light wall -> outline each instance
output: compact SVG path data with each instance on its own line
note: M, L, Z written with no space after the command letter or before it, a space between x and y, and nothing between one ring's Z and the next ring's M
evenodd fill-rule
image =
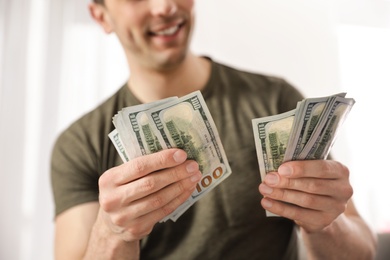
M192 48L195 52L236 67L284 77L309 97L327 95L346 90L357 102L333 150L334 155L351 168L351 180L355 186L356 203L363 215L376 230L385 230L390 224L390 213L384 209L390 195L386 184L389 174L386 165L389 143L386 137L387 99L384 90L390 86L390 56L385 47L389 46L390 14L390 2L382 0L327 1L323 0L243 0L197 0L196 5L197 18ZM53 203L50 189L49 166L51 148L58 133L79 116L91 109L115 91L129 76L119 43L113 35L107 36L91 21L87 9L88 0L14 0L0 2L0 178L0 204L2 208L0 218L0 259L53 259Z

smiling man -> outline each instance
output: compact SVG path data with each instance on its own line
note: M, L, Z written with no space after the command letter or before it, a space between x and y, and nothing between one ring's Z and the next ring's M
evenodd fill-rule
M90 12L95 21L108 33L116 33L125 52L131 76L124 86L102 104L75 122L59 136L52 154L52 184L56 207L56 228L55 249L56 259L297 259L296 225L300 229L309 259L372 259L375 252L376 238L354 208L348 168L336 161L326 160L298 161L284 163L276 172L268 174L264 181L260 179L251 123L251 119L282 113L293 109L303 97L296 89L282 79L265 75L250 73L226 66L206 57L194 55L189 49L194 22L194 0L107 0L89 4ZM232 168L232 175L195 204L175 222L158 223L173 211L191 195L202 175L196 161L188 160L185 151L174 148L139 157L123 164L107 135L113 130L112 117L124 107L150 102L173 96L182 96L197 90L201 91L215 122ZM282 217L266 217L264 208L276 214Z

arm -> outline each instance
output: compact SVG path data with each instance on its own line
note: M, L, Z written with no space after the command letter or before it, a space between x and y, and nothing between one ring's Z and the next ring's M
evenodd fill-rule
M300 228L309 259L374 259L376 248L376 238L374 234L359 215L351 200L353 191L349 181L349 172L347 168L336 161L322 160L310 160L308 161L300 161L286 162L275 173L268 173L264 181L259 187L260 192L264 195L262 202L264 208L278 215L294 220Z
M377 240L376 236L359 215L354 206L352 201L350 200L344 214L342 214L334 221L320 232L307 232L304 228L300 228L303 240L307 250L308 259L374 259L376 251L376 246Z
M185 152L178 149L170 149L153 154L137 158L125 164L110 169L103 174L99 180L99 203L86 203L72 208L58 215L56 219L56 225L55 254L57 259L139 259L139 241L150 233L154 225L163 218L171 213L189 197L194 190L201 176L197 164L193 161L187 161Z

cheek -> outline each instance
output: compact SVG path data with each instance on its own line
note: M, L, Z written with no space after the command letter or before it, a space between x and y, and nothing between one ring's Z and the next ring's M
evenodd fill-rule
M195 2L194 0L193 0L179 0L178 3L178 5L180 5L187 10L193 11L192 10L194 6Z
M146 16L142 16L140 13L132 12L123 12L120 17L121 17L125 18L120 21L117 21L117 25L123 33L126 32L129 36L129 33L133 37L139 37L136 35L142 34L144 33L144 29L146 22L142 18Z

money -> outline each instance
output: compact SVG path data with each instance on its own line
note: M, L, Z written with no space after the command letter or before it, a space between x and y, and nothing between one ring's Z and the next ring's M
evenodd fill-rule
M177 97L172 97L164 99L158 101L124 108L113 117L113 123L116 128L109 136L121 157L127 158L125 162L140 156L156 152L162 149L155 135L151 128L149 120L146 113L151 108L171 102L179 98Z
M162 220L161 223L170 219L175 221L190 207L197 201L213 189L231 174L231 169L214 122L200 91L196 91L180 98L173 98L167 99L154 103L125 108L112 118L116 129L109 134L110 138L121 157L124 162L140 156L175 147L187 151L188 158L198 162L202 177L189 199L180 206L171 214Z
M287 112L273 116L265 117L252 120L253 129L255 136L255 142L258 158L261 176L264 180L266 173L273 171L277 171L278 167L284 162L284 158L291 131L294 121L296 110L292 110Z
M325 97L304 99L298 103L296 109L277 115L266 117L253 119L252 124L260 173L263 181L267 173L277 171L278 167L284 162L288 161L301 160L326 159L336 139L341 126L346 119L355 102L353 98L346 98L346 93L339 93L335 95ZM267 211L266 210L267 216L276 216Z

